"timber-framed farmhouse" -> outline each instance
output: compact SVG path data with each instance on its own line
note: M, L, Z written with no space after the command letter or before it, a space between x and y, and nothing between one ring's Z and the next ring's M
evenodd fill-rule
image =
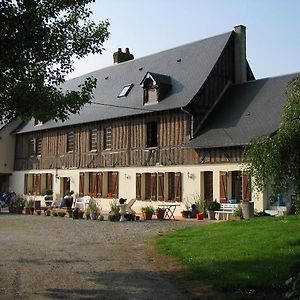
M258 211L268 207L267 194L253 195L246 167L242 163L243 150L252 138L270 134L278 129L285 101L284 89L295 74L256 81L246 57L246 28L240 25L230 32L135 60L127 47L124 54L120 48L114 55L114 65L68 81L62 86L64 90L75 89L89 75L98 79L92 103L84 106L79 114L70 116L64 123L51 120L42 124L33 120L25 122L14 131L15 141L14 169L10 173L10 188L19 193L42 195L44 190L51 189L57 199L62 198L67 190L74 190L79 197L91 193L100 201L103 209L108 209L111 198L137 198L136 205L145 206L145 202L177 202L183 206L177 208L177 215L184 206L184 200L198 194L201 198L225 202L231 198L242 200L254 200Z

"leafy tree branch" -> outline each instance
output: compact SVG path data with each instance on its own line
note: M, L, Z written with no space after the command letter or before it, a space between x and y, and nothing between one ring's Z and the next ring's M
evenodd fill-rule
M74 58L81 58L89 54L101 53L104 49L103 44L109 37L108 27L110 23L106 20L96 24L91 18L92 13L87 6L94 0L71 0L67 1L59 0L9 0L0 2L0 109L3 119L8 121L15 118L27 119L36 118L43 122L49 119L64 120L68 118L69 114L78 112L81 107L92 99L92 91L96 85L96 80L88 77L76 91L66 91L56 88L65 82L65 78L73 69Z

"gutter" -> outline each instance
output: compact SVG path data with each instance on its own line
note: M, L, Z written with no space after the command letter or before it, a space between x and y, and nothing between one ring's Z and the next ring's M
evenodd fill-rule
M193 114L188 111L185 109L183 108L185 107L180 107L181 111L182 111L190 116L190 140L194 138L194 118Z

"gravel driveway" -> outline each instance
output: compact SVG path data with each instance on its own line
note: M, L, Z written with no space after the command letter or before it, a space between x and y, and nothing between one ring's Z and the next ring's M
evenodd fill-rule
M1 253L0 268L0 299L165 299L187 299L187 295L183 294L164 276L157 271L149 262L143 249L145 241L158 233L186 226L194 226L201 223L188 221L155 221L121 222L74 220L68 218L4 214L0 214L0 249Z

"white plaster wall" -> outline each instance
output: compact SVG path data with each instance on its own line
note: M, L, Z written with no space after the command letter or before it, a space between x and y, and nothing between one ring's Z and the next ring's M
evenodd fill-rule
M155 172L182 172L182 197L183 201L175 204L180 204L180 207L176 208L175 215L180 215L180 212L185 208L184 199L188 198L192 199L195 194L201 195L200 178L201 172L208 171L213 171L213 187L214 185L213 195L214 199L219 199L219 175L220 171L230 172L231 171L242 170L242 165L238 164L229 163L227 164L207 164L184 166L180 165L176 166L164 166L142 167L113 168L97 169L79 169L51 170L32 170L28 172L20 171L16 171L13 173L12 184L13 188L16 193L23 193L24 187L24 173L52 173L54 180L53 185L54 199L60 199L60 177L70 177L70 189L75 191L75 196L78 196L79 188L79 172L84 172L103 171L108 172L110 171L119 172L119 196L129 200L136 197L136 173ZM141 207L149 205L153 205L155 209L159 204L164 204L167 202L151 201L136 201L133 208L136 212L140 212ZM254 193L252 198L255 202L255 208L259 211L266 208L267 204L263 199L263 195L261 194ZM99 202L104 211L109 211L111 199L103 198L105 199L98 199ZM40 197L36 197L42 199L41 195Z
M12 173L13 169L14 162L15 146L15 135L10 133L20 124L20 121L14 121L4 126L0 131L0 173Z

